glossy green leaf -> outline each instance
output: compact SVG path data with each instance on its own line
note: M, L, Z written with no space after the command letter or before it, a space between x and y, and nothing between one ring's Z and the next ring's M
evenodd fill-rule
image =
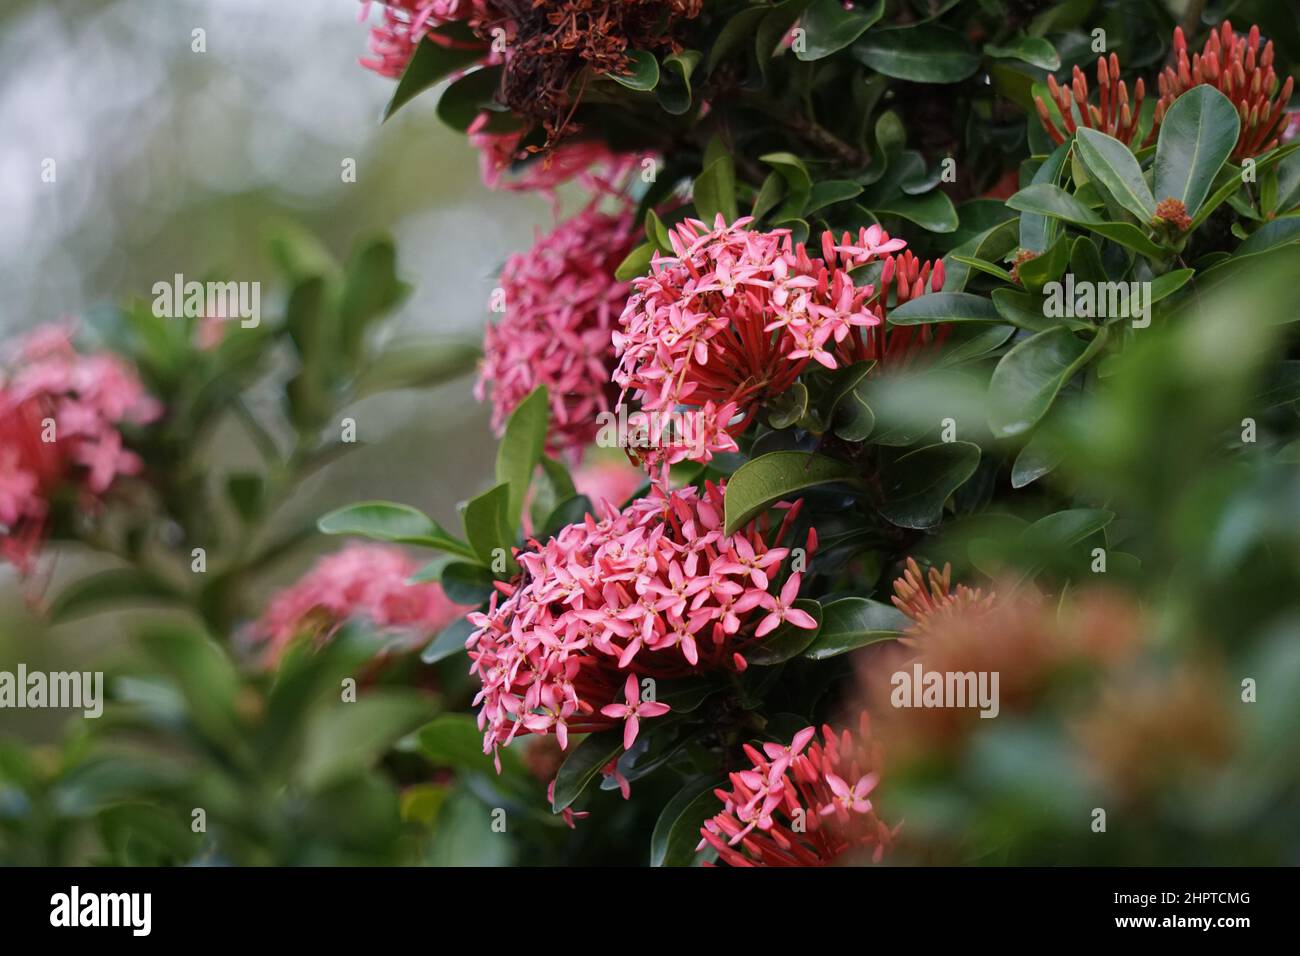
M970 478L978 466L981 452L979 446L969 442L954 441L937 443L908 452L885 467L882 474L883 501L878 508L880 514L893 524L901 527L922 530L939 524L948 497Z
M822 605L822 622L816 638L803 652L804 657L815 660L821 660L837 656L880 641L894 639L909 626L910 620L892 605L860 597L846 597Z
M712 791L724 783L712 776L702 776L691 780L665 804L657 820L651 837L650 852L650 866L655 867L674 867L689 866L697 857L695 848L700 840L700 830L705 821L721 810L722 804Z
M402 74L384 111L383 120L387 120L409 101L455 71L468 67L484 58L485 45L466 28L459 24L448 24L425 35L421 40ZM438 34L454 41L452 45L445 45L436 41Z
M1010 39L1005 44L986 44L983 51L986 56L1005 59L1015 59L1049 71L1059 70L1061 62L1059 54L1050 42L1042 37L1021 35Z
M653 91L660 81L660 66L653 53L643 50L633 50L628 55L632 65L626 74L609 73L608 76L616 82L630 89L641 91Z
M1047 412L1060 389L1082 367L1104 340L1104 330L1100 330L1091 343L1066 329L1056 327L1037 334L1017 344L998 363L989 384L989 425L997 437L1009 437L1027 431Z
M54 623L61 623L71 619L125 605L146 602L177 603L184 597L173 585L149 573L132 568L118 568L95 573L73 580L49 603L48 618Z
M1148 223L1154 214L1155 202L1135 156L1124 143L1102 132L1081 126L1076 133L1076 148L1081 159L1091 176L1100 182L1114 199L1142 223Z
M980 57L961 33L929 23L914 26L870 31L853 45L853 55L861 62L884 75L914 82L943 84L960 82L974 74L979 67Z
M405 505L381 501L359 502L330 512L318 520L317 527L323 534L360 536L376 540L418 545L437 549L468 558L474 558L476 553L464 543L451 536L435 522L417 509Z
M516 406L509 416L498 450L495 469L496 482L508 484L509 492L505 513L507 524L512 533L518 524L535 469L543 457L549 422L550 409L546 386L538 386Z
M1236 145L1240 124L1237 112L1231 101L1212 85L1201 84L1180 95L1169 108L1161 124L1153 170L1154 193L1157 200L1172 198L1182 202L1189 216L1196 215L1208 194L1216 177Z
M741 466L728 480L725 495L725 532L731 534L775 503L794 497L796 493L810 487L835 482L857 482L857 470L851 465L833 458L796 451L776 451L753 459Z
M582 793L605 765L623 753L623 727L591 734L571 748L556 777L552 803L553 812L558 813L570 806Z
M1003 321L992 302L985 297L963 292L945 292L941 291L920 296L890 310L888 314L888 322L892 325L914 325L936 323L975 322L997 323Z
M811 61L822 59L850 45L882 17L884 10L884 0L866 0L857 6L846 10L841 0L813 0L799 21L799 25L805 32L803 43L795 46L794 53L800 60Z

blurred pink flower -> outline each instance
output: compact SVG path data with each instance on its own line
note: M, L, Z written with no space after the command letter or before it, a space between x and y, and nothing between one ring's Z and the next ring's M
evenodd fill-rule
M607 503L616 508L622 505L644 482L645 474L622 459L606 459L590 462L577 469L572 476L576 491L587 497L596 505Z
M611 215L591 206L538 239L530 251L509 257L502 272L498 295L503 296L504 314L486 329L481 375L474 394L482 401L491 390L493 430L500 436L511 411L539 385L547 386L552 418L547 448L577 457L598 432L597 416L610 408L613 325L629 286L612 278L616 268L636 242L631 210L625 207Z
M450 601L437 583L409 584L409 579L420 565L395 546L357 542L321 559L298 581L274 595L262 616L250 627L250 638L264 647L266 658L273 663L294 639L304 635L327 641L341 625L351 620L364 621L374 626L385 640L385 650L409 651L424 645L428 640L467 609Z
M93 511L118 476L138 474L143 464L137 455L124 447L119 427L124 424L146 424L161 415L161 406L146 394L133 368L109 353L80 354L73 348L69 326L53 324L40 327L19 341L0 367L0 554L26 572L43 538L51 497L67 485L73 487L79 508Z

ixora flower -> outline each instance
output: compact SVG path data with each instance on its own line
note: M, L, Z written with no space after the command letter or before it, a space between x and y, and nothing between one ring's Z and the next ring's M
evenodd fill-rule
M593 140L568 140L539 156L522 145L523 132L494 132L488 129L491 114L483 111L471 124L467 131L469 142L479 151L481 179L488 188L515 191L536 191L551 194L562 184L576 179L589 187L599 188L604 182L616 182L624 176L635 158L616 154L603 143Z
M783 622L802 628L816 627L815 619L794 605L802 576L791 573L777 593L773 583L790 549L777 546L792 528L799 506L789 507L774 536L763 519L729 536L722 529L724 487L708 483L702 492L692 486L668 493L656 488L621 511L606 508L603 520L590 516L518 555L523 576L510 584L499 583L486 612L467 615L475 629L466 643L474 672L483 685L475 699L486 752L492 752L521 734L553 734L566 750L570 734L624 727L624 746L631 748L644 721L666 714L668 707L642 695L638 681L686 677L710 670L745 670L745 653ZM810 531L805 550L815 551L816 538Z
M711 229L700 220L686 219L669 232L674 256L655 256L648 276L638 278L613 338L619 361L613 376L625 399L630 392L653 421L666 421L677 407L697 408L708 423L696 431L695 450L645 459L654 467L684 459L708 460L717 452L735 450L734 438L747 428L763 402L789 389L811 361L832 369L866 358L898 357L910 349L912 339L888 338L881 327L891 290L897 303L942 287L942 264L921 263L908 253L894 256L907 244L876 226L861 229L857 236L823 233L820 258L810 257L803 243L794 244L788 229L748 232L749 217L728 225L720 214ZM850 271L872 263L881 263L880 286L855 284ZM649 445L658 445L659 434L650 434Z
M479 19L485 15L483 0L383 0L382 22L371 29L369 46L371 55L360 59L361 65L383 76L396 79L404 72L422 39L426 36L445 46L451 46L454 41L429 31L451 22ZM363 22L368 18L373 0L363 0L358 16Z
M1047 78L1050 95L1058 111L1061 127L1057 125L1042 97L1035 96L1035 104L1041 124L1056 144L1061 144L1080 127L1095 129L1131 145L1137 134L1145 88L1144 81L1140 78L1136 81L1132 103L1125 82L1120 77L1120 61L1114 52L1098 57L1096 71L1099 100L1098 106L1090 104L1087 78L1078 66L1074 66L1071 82L1063 88L1050 73Z
M318 560L301 579L274 595L262 616L250 628L251 641L262 646L266 659L274 662L296 637L307 636L326 641L348 620L363 620L373 625L384 639L384 650L407 651L423 646L433 635L464 612L465 608L450 601L436 583L412 583L408 581L419 566L397 547L359 542Z
M1201 52L1189 55L1185 35L1181 27L1175 28L1174 39L1175 64L1165 68L1158 79L1160 97L1155 113L1157 125L1178 96L1197 85L1208 84L1225 94L1237 108L1241 124L1238 140L1231 157L1237 161L1267 152L1278 145L1291 117L1284 110L1294 88L1294 77L1288 77L1281 87L1273 66L1274 50L1272 40L1260 47L1261 34L1258 26L1252 26L1246 37L1235 33L1229 21L1224 21L1208 38Z
M147 394L132 368L117 357L106 353L82 355L73 348L68 327L51 324L37 329L19 342L0 372L0 554L25 571L45 534L53 496L70 488L78 508L93 511L119 476L138 474L143 466L139 456L124 447L120 426L124 424L146 424L161 415L160 406Z
M788 746L769 742L760 749L746 743L744 750L753 767L729 775L730 789L714 790L724 809L703 824L697 852L710 846L718 852L719 861L734 866L817 866L851 862L860 855L879 863L896 834L877 817L871 797L879 782L880 750L872 741L868 713L862 711L856 735L847 729L838 733L824 724L820 742L812 726L798 732Z
M601 212L594 204L540 238L528 252L511 256L502 272L498 295L505 312L500 321L487 326L483 363L475 394L482 401L491 387L492 425L499 436L511 411L539 385L547 386L552 416L548 447L577 457L598 431L597 415L611 407L612 329L629 287L613 278L615 269L636 242L632 213L625 205L616 213Z

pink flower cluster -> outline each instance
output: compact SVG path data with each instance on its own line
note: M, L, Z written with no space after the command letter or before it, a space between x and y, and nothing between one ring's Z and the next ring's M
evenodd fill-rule
M709 483L703 492L691 486L668 493L657 488L622 511L566 527L557 536L518 555L523 577L510 584L499 584L486 612L469 614L474 630L466 644L481 685L478 721L485 734L485 752L494 752L521 733L555 734L562 748L567 748L569 734L603 730L623 724L625 749L634 743L642 720L662 715L668 708L640 698L637 678L670 679L718 669L741 671L747 666L744 653L783 622L802 628L816 627L815 619L794 605L802 576L792 573L776 594L771 585L790 549L776 546L791 528L799 507L789 507L775 537L768 538L766 520L730 535L722 533L723 487ZM810 532L806 550L815 550L816 537Z
M432 29L454 21L467 21L472 17L483 16L481 0L383 0L383 22L371 28L369 44L371 56L359 59L362 66L384 76L396 79L402 75L420 42ZM359 11L359 19L364 22L368 17L372 4L371 0L364 0Z
M412 650L419 647L466 610L448 599L436 583L408 583L419 565L398 548L382 544L356 543L318 560L304 576L272 597L263 615L251 626L250 635L254 642L263 645L267 659L274 662L295 638L306 635L327 641L342 623L352 620L365 620L378 629L386 640L385 649Z
M77 507L93 509L119 476L137 474L143 465L138 456L124 447L119 427L122 423L144 424L160 416L160 405L146 394L132 367L108 353L81 355L73 348L68 327L49 324L38 329L19 342L6 366L0 369L0 553L25 571L43 536L52 496L66 486L75 488Z
M499 280L505 311L500 321L487 327L484 345L485 356L475 394L483 401L490 385L493 408L492 425L499 436L512 409L540 384L548 388L552 417L548 446L553 451L564 451L576 458L598 432L597 414L610 408L612 388L609 384L613 361L611 335L617 314L628 292L628 284L613 279L614 270L635 244L635 224L627 206L612 215L592 205L539 239L529 251L509 257Z
M764 742L762 751L748 744L743 748L753 768L730 774L731 788L714 791L723 804L723 810L703 824L698 852L713 846L722 862L734 866L819 866L835 862L846 854L871 852L873 861L879 862L895 835L876 815L870 796L879 782L879 756L871 741L869 715L862 711L856 736L847 729L838 734L829 726L822 726L822 741L817 741L813 726L798 732L788 746Z
M712 425L700 429L707 437L690 454L706 462L717 452L735 450L734 437L744 431L764 401L789 389L810 361L832 370L863 355L869 349L860 331L881 325L891 283L902 285L895 254L907 244L876 226L861 229L856 239L846 232L838 242L830 231L822 234L822 258L810 257L803 243L793 243L788 229L748 232L749 217L728 225L719 214L712 229L699 220L687 219L669 232L674 256L655 256L650 275L637 279L613 339L619 363L613 377L625 398L630 391L644 411L668 412L681 405L697 408ZM855 284L850 271L875 261L883 261L882 288ZM916 292L942 286L942 268L927 266ZM672 463L687 454L679 450L673 457L651 456L647 460L653 468Z

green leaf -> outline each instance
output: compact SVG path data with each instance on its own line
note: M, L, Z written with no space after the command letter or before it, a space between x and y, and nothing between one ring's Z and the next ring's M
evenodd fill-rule
M410 506L382 501L359 502L330 512L318 520L317 527L321 533L331 535L353 535L382 541L420 545L473 559L477 556L466 544L453 537L422 512Z
M482 355L481 350L476 343L459 341L435 342L408 341L394 344L372 358L356 379L353 390L358 398L386 391L410 388L428 388L452 381L473 371Z
M496 776L492 756L484 751L484 734L478 728L475 718L469 714L449 713L438 715L418 730L416 738L420 753L432 763L438 766ZM509 748L502 748L497 752L501 760L503 777L521 776L527 772L517 752Z
M729 155L714 161L695 179L693 190L693 199L700 219L711 227L717 214L721 213L727 223L734 222L738 216L735 189L734 164Z
M1161 125L1153 170L1156 199L1175 198L1183 203L1190 217L1198 212L1223 165L1228 159L1237 141L1240 123L1236 109L1227 97L1213 86L1201 84L1180 95L1169 108Z
M990 299L969 293L940 291L922 295L890 310L887 318L891 325L915 325L937 323L982 322L989 323L1000 323L1002 319Z
M475 627L464 617L459 617L440 632L421 652L420 659L424 664L433 664L467 650L465 644Z
M366 329L371 322L396 306L408 293L409 287L396 276L396 250L391 240L383 238L365 244L355 253L348 263L344 286L338 308L342 354L353 364L359 357Z
M664 110L671 115L680 115L689 111L692 101L690 78L701 56L700 52L693 50L684 50L665 57L664 61L661 81L656 91L657 99Z
M1102 132L1086 127L1080 127L1076 133L1076 148L1083 163L1092 177L1100 182L1115 200L1144 224L1149 222L1154 214L1155 201L1146 183L1136 158L1124 143Z
M1105 528L1116 517L1113 512L1101 509L1069 509L1045 516L1023 530L1020 536L1020 543L1026 550L1039 551L1050 549L1063 551Z
M486 51L481 41L461 24L449 24L426 34L420 41L400 79L384 111L383 120L387 120L412 99L455 71L470 66L483 58ZM455 45L445 46L434 39L437 35L448 36Z
M893 78L925 83L956 83L973 75L979 67L980 58L965 38L956 31L930 24L870 31L853 45L852 52L856 59L880 73Z
M895 215L908 220L931 232L946 233L955 231L960 223L956 210L948 196L937 189L920 195L895 195L874 203L871 209L878 214Z
M652 260L657 250L656 244L647 241L635 247L618 266L614 273L614 278L622 282L630 281L635 278L649 274Z
M651 837L650 850L650 866L655 867L676 867L689 866L696 858L695 846L700 842L700 832L703 822L722 810L722 804L712 791L723 783L711 776L701 776L690 781L666 803L657 820Z
M830 602L822 606L822 623L816 638L803 652L804 657L814 660L822 660L840 655L876 642L897 638L909 625L909 619L892 605L858 597L847 597Z
M1016 59L1049 71L1059 70L1061 62L1059 55L1051 43L1042 37L1022 35L1011 39L1005 44L986 44L983 51L986 56L1005 59Z
M499 553L504 554L509 565L513 566L510 548L514 535L514 524L510 523L507 514L511 492L509 483L500 483L491 489L472 499L464 507L463 522L467 539L474 553L481 562L490 567Z
M773 167L786 182L786 197L780 208L771 218L776 221L803 216L811 196L812 180L802 160L788 152L775 152L759 157L761 161Z
M581 794L604 766L623 752L623 727L588 735L568 755L558 772L553 793L552 812L558 813L570 806Z
M1172 271L1157 277L1151 281L1150 290L1150 304L1153 304L1167 297L1177 291L1195 275L1195 269L1186 268Z
M1019 247L1039 254L1045 250L1054 237L1055 225L1048 217L1037 213L1027 212L1020 217L1019 234ZM1070 142L1066 141L1056 148L1052 153L1034 173L1030 184L1044 184L1056 186L1065 162L1070 152Z
M706 63L706 74L711 74L718 64L733 51L742 46L749 37L757 35L760 22L773 9L764 5L743 9L731 17L711 45ZM771 56L769 51L762 56Z
M1023 448L1019 452L1014 462L1011 478L1012 487L1018 489L1026 486L1056 468L1064 458L1064 451L1055 432L1045 426L1036 430Z
M509 493L505 511L505 519L511 535L519 523L524 501L531 483L533 474L543 456L549 423L549 401L546 386L538 386L514 408L509 417L498 450L495 471L496 482L508 485Z
M884 468L882 478L885 499L878 508L881 515L896 526L920 530L932 527L940 521L947 498L970 478L980 463L980 447L972 443L955 441L937 443L914 450L900 457Z
M433 705L429 699L414 690L380 688L368 690L351 703L338 702L321 712L309 727L297 776L310 788L318 789L371 765L398 740L428 720Z
M778 430L790 427L800 421L807 414L809 397L807 387L801 382L796 382L792 387L774 397L767 404L768 422L771 427Z
M827 424L837 436L847 441L865 441L875 427L875 416L865 396L863 387L867 380L867 376L876 365L875 361L862 361L848 367L836 376L835 391L826 416Z
M802 61L815 61L828 56L850 45L882 17L884 10L884 0L866 1L859 7L846 10L841 0L813 0L798 23L805 30L805 40L802 51L795 48L795 56Z
M1018 274L1025 289L1032 293L1039 293L1048 282L1058 280L1067 267L1073 246L1073 240L1067 236L1061 236L1052 245L1049 250L1020 264Z
M226 476L227 495L238 513L241 520L247 523L255 521L261 513L264 499L264 479L259 473L237 473Z
M175 587L157 576L132 568L118 568L100 572L76 579L66 586L50 604L48 614L51 623L61 623L71 619L126 604L159 602L178 603L184 598Z
M1006 270L994 264L977 258L950 253L952 260L998 279L1010 285L1014 285L1015 281L1011 274Z
M763 455L744 464L730 477L725 490L725 534L733 533L757 515L778 502L784 500L809 487L836 482L858 482L857 470L847 463L828 457L796 451L778 451Z
M793 606L809 614L817 620L818 628L799 628L785 621L749 649L744 655L749 665L770 666L783 663L802 654L817 637L822 619L822 608L816 600L800 598L795 601Z
M807 215L839 202L856 197L862 192L862 187L857 183L847 180L827 180L813 184L804 212Z
M1059 391L1104 343L1105 330L1101 329L1090 344L1065 328L1054 328L1039 333L1019 343L1003 356L994 371L989 386L989 424L996 437L1008 437L1028 431L1046 413Z
M1300 241L1300 216L1291 216L1277 219L1267 223L1252 234L1239 246L1236 252L1237 256L1253 255L1271 250L1280 246Z
M1099 215L1062 189L1049 183L1028 185L1006 201L1010 208L1052 217L1083 227L1151 258L1161 258L1167 253L1132 223L1104 221Z
M462 561L449 561L441 567L438 580L447 598L458 605L475 606L487 601L493 591L493 576L486 568L479 564Z
M612 79L623 86L636 91L652 91L658 85L660 78L660 68L657 60L653 53L643 50L633 50L628 55L632 65L628 73L623 75L612 73L606 74Z
M437 115L443 123L455 130L465 132L483 110L499 109L494 97L501 83L503 69L500 65L482 68L469 73L452 82L442 95L437 106Z

